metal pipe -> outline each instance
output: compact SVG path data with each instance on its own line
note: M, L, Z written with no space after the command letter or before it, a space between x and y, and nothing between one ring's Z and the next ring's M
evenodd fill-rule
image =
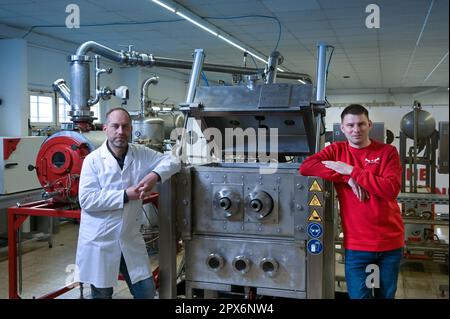
M84 56L89 52L93 52L116 62L123 64L137 64L142 66L175 68L180 69L192 69L192 61L160 57L155 57L150 54L135 52L119 52L97 43L93 41L84 42L77 50L76 55ZM233 74L247 74L247 75L259 73L260 69L254 68L240 67L216 64L205 63L203 66L204 71ZM290 72L281 72L276 75L280 78L298 80L299 78L312 84L312 78L309 74Z
M321 143L321 134L322 126L321 128L322 122L322 114L319 112L316 117L316 131L315 149L315 153L317 153L320 151Z
M407 161L406 163L407 158L406 137L404 133L400 131L400 136L399 147L400 157L402 168L402 176L401 189L401 193L404 193L406 190L406 170Z
M135 52L119 52L97 43L93 41L89 41L84 43L77 49L76 54L78 56L84 56L89 52L93 52L116 62L123 64L137 64L142 66L175 68L180 69L192 69L192 61L160 57L155 57L150 54ZM259 73L260 69L254 68L240 67L216 64L205 63L203 66L203 70L213 72L235 74L252 74ZM301 79L306 81L312 83L312 78L309 74L290 72L279 72L276 77L287 79L292 79L296 80Z
M414 101L414 135L413 160L413 172L414 170L413 179L413 192L416 193L417 191L417 182L418 178L417 165L417 158L418 138L419 113L421 106L419 105L421 104L416 101Z
M326 56L327 44L323 42L319 42L317 45L318 49L317 62L317 73L316 96L316 101L325 101L326 81Z
M171 178L160 185L159 196L159 212L158 216L159 234L159 281L160 285L159 290L159 299L174 299L177 295L176 282L177 266L177 242L176 225L175 221L176 217L175 209L170 194L176 193Z
M275 51L274 51L270 54L267 67L266 81L265 84L271 84L276 82L277 72L277 68L278 64L282 64L283 58L280 53L281 52Z
M435 131L431 137L430 144L429 152L430 154L430 160L431 164L429 168L430 172L430 184L431 192L434 194L436 190L436 161L436 151L438 148L437 143L437 132Z
M261 73L261 70L256 68L240 67L208 63L204 63L203 68L204 71L216 72L220 73L233 74L238 74L249 75ZM158 67L163 67L181 69L192 69L192 61L174 59L162 57L153 57L153 66ZM299 78L312 84L312 77L308 74L303 73L287 72L278 72L277 75L278 78L298 80Z
M78 47L76 54L78 56L85 56L88 52L92 52L102 56L119 63L122 63L125 58L125 56L123 53L119 52L93 41L87 41Z
M71 92L70 101L71 109L69 112L73 122L91 122L93 113L90 110L89 100L90 98L90 87L89 64L90 58L87 56L71 56L70 76L71 78Z
M194 99L194 94L199 82L205 56L204 51L203 49L196 49L194 53L194 59L190 76L188 91L186 98L186 103L192 103Z
M64 100L69 104L70 104L70 90L66 83L64 79L58 79L53 83L52 87L55 92L59 93Z
M413 193L413 177L415 173L415 172L413 169L413 146L409 148L408 157L408 162L410 174L409 181L409 189L410 193Z
M100 57L99 55L95 55L94 60L95 58L95 86L96 88L95 95L94 99L89 98L87 105L90 106L94 105L99 102L101 95L104 99L106 98L110 98L104 94L103 90L101 90L100 85L100 75L104 73L112 74L112 68L104 69L100 68Z
M145 106L149 99L148 95L147 94L148 88L151 84L156 85L158 82L158 76L152 76L144 81L141 87L141 117L144 118L145 116Z

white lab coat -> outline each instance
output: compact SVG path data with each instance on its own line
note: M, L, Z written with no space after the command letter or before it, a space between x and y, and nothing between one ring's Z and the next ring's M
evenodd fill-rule
M79 282L92 284L98 288L114 287L117 283L121 254L123 254L132 283L151 277L152 275L148 256L143 238L139 230L142 200L132 200L125 204L123 203L124 190L130 186L135 185L145 176L152 171L158 173L163 182L180 169L180 164L172 160L170 155L164 155L143 146L130 144L124 163L123 170L121 170L116 160L107 148L106 141L99 148L89 154L84 160L81 172L79 188L79 200L81 208L81 216L76 261Z

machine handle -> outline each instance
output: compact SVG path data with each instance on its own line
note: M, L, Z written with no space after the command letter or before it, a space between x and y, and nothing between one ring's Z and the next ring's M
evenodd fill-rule
M8 163L4 165L5 169L12 168L10 167L16 166L19 164L17 163Z

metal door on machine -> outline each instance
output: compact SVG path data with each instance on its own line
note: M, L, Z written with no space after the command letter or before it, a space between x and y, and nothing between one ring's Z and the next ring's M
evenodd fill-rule
M28 165L33 165L37 154L45 138L40 136L23 136L25 137L16 138L0 137L0 194L4 195L24 191L42 188L36 176L35 172L28 170Z

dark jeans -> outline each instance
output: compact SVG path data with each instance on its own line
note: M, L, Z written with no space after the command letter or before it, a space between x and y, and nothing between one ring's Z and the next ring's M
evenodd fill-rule
M399 272L403 249L399 248L394 250L382 252L374 252L360 251L345 249L345 272L348 294L351 299L394 299L397 288L397 281ZM372 284L379 283L379 288L373 288Z
M153 299L155 295L155 287L153 277L148 278L140 281L134 284L132 284L123 255L122 254L120 264L120 271L124 277L129 289L131 293L135 299ZM93 299L112 299L113 291L113 287L107 288L98 288L91 284L91 294Z

